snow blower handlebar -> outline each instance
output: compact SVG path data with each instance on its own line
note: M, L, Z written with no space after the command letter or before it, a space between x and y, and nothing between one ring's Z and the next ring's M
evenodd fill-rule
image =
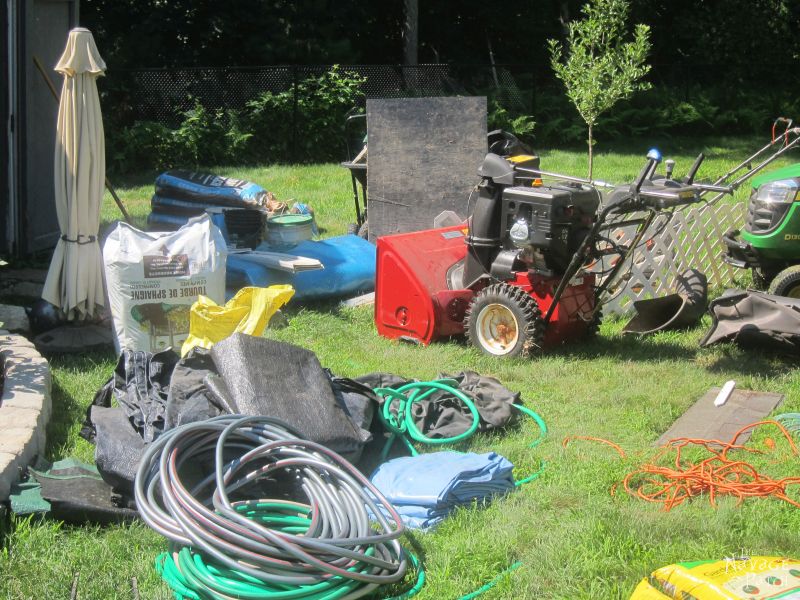
M600 180L592 180L563 174L525 167L514 166L514 171L519 175L525 175L528 177L518 177L521 179L531 179L550 178L589 185L594 187L613 188L617 186L615 184Z
M652 179L656 167L661 160L661 153L653 148L647 155L647 161L633 182L627 186L619 186L610 193L579 249L575 252L554 293L554 300L544 317L545 324L551 319L555 306L572 279L577 275L588 259L597 253L597 243L605 238L602 231L608 228L610 219L614 216L645 212L644 215L625 222L636 226L636 231L629 244L615 247L614 252L619 255L612 269L596 289L596 298L600 298L616 279L631 253L640 245L645 234L659 212L701 202L701 193L712 188L727 194L728 190L718 185L713 186L691 183L704 158L702 154L698 156L685 179L681 182L670 179ZM598 301L595 311L601 307Z
M694 162L687 175L686 179L686 183L693 184L696 174L705 158L705 154L701 152L697 157Z
M661 162L662 158L661 154L657 149L653 148L647 153L647 162L638 175L631 187L631 193L635 195L639 193L644 182L649 176L651 177L657 165Z

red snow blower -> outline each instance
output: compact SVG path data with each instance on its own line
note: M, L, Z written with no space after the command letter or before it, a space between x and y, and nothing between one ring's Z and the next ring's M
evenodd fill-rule
M732 193L731 187L694 183L694 177L704 157L701 153L684 179L672 179L673 161L667 161L667 175L655 175L661 156L657 150L650 150L644 167L632 184L615 187L603 199L598 187L611 185L543 171L493 153L487 154L478 172L477 201L467 224L382 237L377 240L377 266L375 324L382 336L428 344L434 340L465 333L472 343L488 354L498 356L525 355L570 340L595 336L601 319L601 298L612 286L632 252L641 246L644 234L659 214L700 201L700 194L709 191ZM612 240L611 229L634 226L636 232L629 241ZM605 267L598 272L589 268L598 264ZM553 182L543 184L542 177Z

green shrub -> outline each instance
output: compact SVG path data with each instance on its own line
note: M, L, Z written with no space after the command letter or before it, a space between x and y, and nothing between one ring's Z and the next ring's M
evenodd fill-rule
M502 129L515 135L524 142L532 143L534 139L534 132L536 128L536 122L532 116L524 114L514 113L503 107L497 99L490 99L488 107L487 122L488 130Z
M182 122L174 129L154 122L140 121L122 129L118 135L111 137L109 168L113 171L130 171L226 164L246 164L289 161L316 162L340 159L343 155L343 126L346 112L362 100L361 86L365 79L353 73L335 67L321 76L309 78L298 83L296 88L277 93L267 92L250 101L243 110L209 110L198 103L180 115Z
M112 172L132 172L148 169L161 169L171 166L173 153L172 142L172 131L162 124L149 121L140 121L127 128L117 129L112 127L106 129L106 158L107 168Z
M767 90L745 91L695 85L679 90L670 87L660 86L621 103L598 120L598 127L606 132L604 138L616 140L646 136L661 137L673 135L698 136L713 134L721 135L766 134L776 116L792 116L800 114L800 100L789 94L771 93ZM581 119L569 105L565 97L556 90L539 90L536 103L537 145L558 145L581 143L585 137Z
M276 93L264 93L247 104L247 115L248 131L252 132L251 153L257 161L293 160L300 162L327 161L341 159L343 155L343 131L346 112L363 100L362 84L367 80L357 74L335 67L318 77L312 77L299 82L295 89Z
M243 130L239 112L234 110L221 110L209 111L197 102L192 109L184 113L184 119L178 128L171 132L172 146L175 152L172 157L173 163L178 162L188 166L198 166L202 164L222 164L235 162L242 151L246 151L248 141L253 135Z
M171 128L156 122L140 121L126 127L114 127L114 114L109 114L107 126L107 164L111 172L131 172L206 165L336 161L344 157L344 118L349 109L363 102L363 77L335 66L326 73L300 81L295 90L260 94L239 110L210 110L199 104L179 115L178 125ZM694 85L678 88L661 85L620 103L598 120L598 127L605 132L604 140L618 141L646 136L766 134L775 116L800 116L800 95L766 89L751 90ZM519 99L519 89L513 95L494 88L481 90L488 98L488 127L505 129L538 148L583 143L586 129L561 88L550 86L536 89L535 97ZM533 105L533 111L526 110L523 106Z

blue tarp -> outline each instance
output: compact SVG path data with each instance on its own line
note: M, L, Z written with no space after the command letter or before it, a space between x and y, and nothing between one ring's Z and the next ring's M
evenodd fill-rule
M396 508L408 527L423 529L436 525L458 506L470 506L475 502L487 502L496 496L506 494L514 489L513 464L504 457L493 452L481 454L444 451L409 457L396 458L381 465L372 476L372 482Z

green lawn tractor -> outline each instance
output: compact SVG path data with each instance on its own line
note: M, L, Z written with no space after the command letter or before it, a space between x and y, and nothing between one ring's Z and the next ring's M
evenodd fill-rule
M743 230L730 230L722 237L728 251L723 260L736 267L752 269L755 288L767 289L772 294L800 299L800 162L754 178ZM779 119L775 125L786 124L785 132L776 137L773 125L773 143L782 143L782 150L795 146L800 140L800 128L793 128L790 119Z

